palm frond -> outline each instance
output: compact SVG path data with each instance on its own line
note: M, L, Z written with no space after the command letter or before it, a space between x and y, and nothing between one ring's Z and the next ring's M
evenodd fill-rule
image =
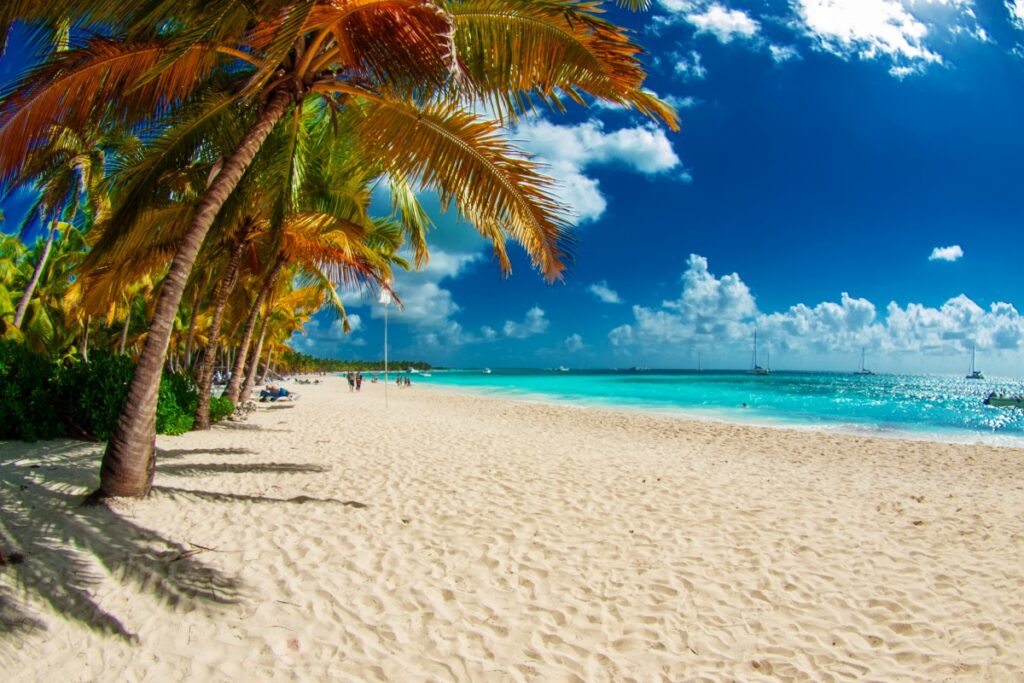
M390 176L417 179L422 186L438 190L445 209L454 201L461 213L492 243L505 273L512 269L505 253L504 235L508 235L524 247L548 281L561 278L570 245L565 208L554 198L552 181L539 173L534 163L504 137L498 124L452 106L439 104L419 108L416 104L369 96L364 106L348 108L359 117L355 125L358 143L368 158L377 160Z

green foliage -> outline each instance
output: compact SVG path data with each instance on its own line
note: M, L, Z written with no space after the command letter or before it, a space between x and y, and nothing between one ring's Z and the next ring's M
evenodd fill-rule
M314 372L345 372L351 370L384 370L384 361L325 359L294 351L289 349L282 354L277 363L279 372L307 373ZM427 371L433 369L430 364L422 361L415 361L390 359L389 367L393 369L404 369L410 367L419 370Z
M58 400L66 409L70 431L93 436L104 441L109 438L127 396L128 388L134 372L134 365L129 358L101 351L93 351L88 362L73 362L59 369L56 379Z
M33 441L39 439L53 438L66 432L60 402L53 399L52 386L56 367L45 358L29 352L23 345L11 340L0 339L0 439L13 439Z
M191 379L182 374L165 372L161 381L156 416L156 427L157 433L175 435L184 433L192 429L198 403L198 396L196 388Z
M232 414L235 410L235 406L229 398L225 397L211 397L210 406L210 419L212 423L219 422Z
M44 356L32 352L16 341L0 339L0 439L33 440L72 436L89 436L102 440L109 438L124 405L135 367L128 357L97 350L92 353L88 362L70 359L63 363L50 361ZM191 379L181 374L164 373L161 383L156 417L158 434L181 434L192 428L198 403L197 390ZM224 398L222 403L212 403L211 409L234 411L230 401ZM224 417L222 412L214 421Z

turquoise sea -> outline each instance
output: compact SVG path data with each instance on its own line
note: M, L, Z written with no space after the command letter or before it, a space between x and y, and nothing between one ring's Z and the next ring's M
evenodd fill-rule
M837 373L777 372L763 377L737 371L689 371L499 370L486 374L480 369L434 371L427 377L414 375L414 381L513 398L650 410L700 418L952 441L977 442L1024 447L1024 410L985 407L982 401L990 391L1024 395L1024 379L998 378L979 381L947 376L888 375L861 376Z

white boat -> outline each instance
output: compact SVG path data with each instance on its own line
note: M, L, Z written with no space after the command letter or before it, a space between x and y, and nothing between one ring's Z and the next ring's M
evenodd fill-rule
M559 366L557 369L558 372L569 372L569 368L568 368L564 366Z
M484 373L482 374L492 374L492 370L489 368L484 368L482 372Z
M771 373L770 366L770 355L765 367L758 365L757 359L758 355L757 350L757 331L755 328L753 342L753 353L752 366L748 373L756 375L767 375Z
M858 375L866 376L869 375L875 375L875 372L865 367L865 351L862 347L862 355L861 357L860 368L853 374Z
M985 377L982 371L976 369L975 364L976 357L975 348L972 344L972 354L971 367L969 372L966 376L966 379L973 380L984 380Z

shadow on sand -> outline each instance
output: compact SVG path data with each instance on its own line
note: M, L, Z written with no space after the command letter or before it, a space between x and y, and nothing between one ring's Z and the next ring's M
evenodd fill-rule
M9 562L0 566L0 671L11 657L19 637L46 629L44 621L32 611L32 603L44 602L65 618L79 622L97 632L131 641L138 639L123 622L94 599L100 584L111 579L149 594L165 605L174 606L182 602L230 604L242 599L237 580L204 563L198 555L212 549L176 540L140 525L106 505L83 505L86 495L97 487L102 444L65 441L32 443L0 443L0 548ZM206 477L220 473L315 473L328 471L330 467L283 463L160 463L169 459L199 455L215 456L251 454L244 448L167 449L158 451L158 474ZM154 486L152 495L206 503L331 504L361 509L368 506L358 501L304 496L280 498L162 486Z
M207 565L197 555L204 550L191 544L179 542L138 524L104 504L83 506L84 495L96 487L102 445L62 441L31 444L0 444L0 544L6 556L20 555L19 561L0 565L0 663L7 657L6 647L17 647L16 637L45 629L44 622L30 611L32 602L43 602L69 620L74 620L99 633L132 641L137 638L126 625L94 599L97 590L107 577L153 596L168 607L182 602L231 604L240 600L238 581Z

